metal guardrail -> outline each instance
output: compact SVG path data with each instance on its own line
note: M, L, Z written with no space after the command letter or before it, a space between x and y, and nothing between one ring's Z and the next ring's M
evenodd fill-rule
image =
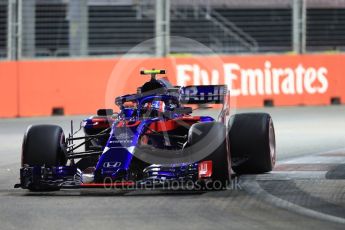
M155 55L156 44L137 45L147 40L155 37L156 13L155 0L49 0L0 0L0 59L11 58L80 57L106 55L123 55L130 51L134 54ZM218 53L232 54L237 53L275 52L288 52L295 51L295 41L299 42L298 37L302 32L306 41L303 49L309 52L320 51L344 51L345 41L345 0L330 1L324 0L262 0L259 5L255 0L244 1L238 0L215 0L209 1L193 0L189 1L177 0L170 0L171 5L170 16L170 35L191 38ZM205 50L197 47L189 46L172 41L170 51L174 53L208 54ZM306 5L305 17L306 31L294 30L302 18L295 18L294 3L301 4L303 1Z

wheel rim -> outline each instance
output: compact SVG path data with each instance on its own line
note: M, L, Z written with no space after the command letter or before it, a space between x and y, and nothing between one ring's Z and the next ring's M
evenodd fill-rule
M275 139L275 135L273 123L271 118L270 120L269 125L269 144L271 160L272 168L272 170L274 166L276 161L276 156Z

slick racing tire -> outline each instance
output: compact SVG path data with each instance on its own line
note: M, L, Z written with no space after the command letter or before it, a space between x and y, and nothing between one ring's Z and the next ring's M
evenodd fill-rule
M237 159L240 163L236 164L234 161L232 169L238 174L256 174L268 172L272 170L275 164L276 158L276 150L275 135L273 123L271 116L266 113L245 113L233 115L229 121L229 128L230 151L232 160Z
M207 161L212 161L212 173L211 177L212 181L205 185L207 189L214 190L224 189L226 185L229 180L229 163L227 151L226 127L222 123L216 122L206 122L202 123L197 123L192 125L189 131L187 144L190 151L211 151L206 154L208 155L198 162ZM213 147L209 148L210 145L214 145Z
M67 161L64 150L65 146L65 139L63 131L61 127L54 125L34 125L29 127L24 136L22 150L22 166L26 165L33 166L43 166L43 165L48 167L53 166L61 166L65 165Z

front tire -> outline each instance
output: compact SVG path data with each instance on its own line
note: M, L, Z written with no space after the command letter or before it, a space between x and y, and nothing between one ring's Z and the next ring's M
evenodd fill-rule
M54 125L34 125L29 127L24 136L23 144L22 149L22 166L26 165L33 166L60 166L65 165L67 161L64 150L65 146L65 137L62 128L58 126Z
M42 166L47 167L58 166L62 166L66 165L67 159L65 155L65 137L62 128L58 126L54 125L34 125L29 127L24 136L22 150L22 167L27 166ZM30 183L27 188L31 191L54 191L59 190L59 187L51 185L43 184L38 184Z

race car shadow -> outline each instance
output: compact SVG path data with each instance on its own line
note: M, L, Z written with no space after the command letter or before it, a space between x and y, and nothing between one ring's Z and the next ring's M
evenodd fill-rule
M150 189L142 190L116 190L94 189L70 190L71 189L49 192L33 192L21 190L17 190L9 191L8 195L12 196L31 197L71 197L75 196L76 197L80 196L85 197L91 197L114 196L132 197L157 196L192 196L215 197L236 197L246 195L246 191L241 189L242 190L235 190L231 188L228 188L224 190L163 190L159 189L149 190Z
M176 196L197 195L201 195L207 193L207 191L197 191L175 190L133 190L129 191L119 190L115 190L93 189L86 189L84 190L63 190L51 192L27 192L27 191L19 193L12 194L12 195L23 196L36 196L34 197L55 196L57 197L62 196L83 196L87 197L110 196Z

